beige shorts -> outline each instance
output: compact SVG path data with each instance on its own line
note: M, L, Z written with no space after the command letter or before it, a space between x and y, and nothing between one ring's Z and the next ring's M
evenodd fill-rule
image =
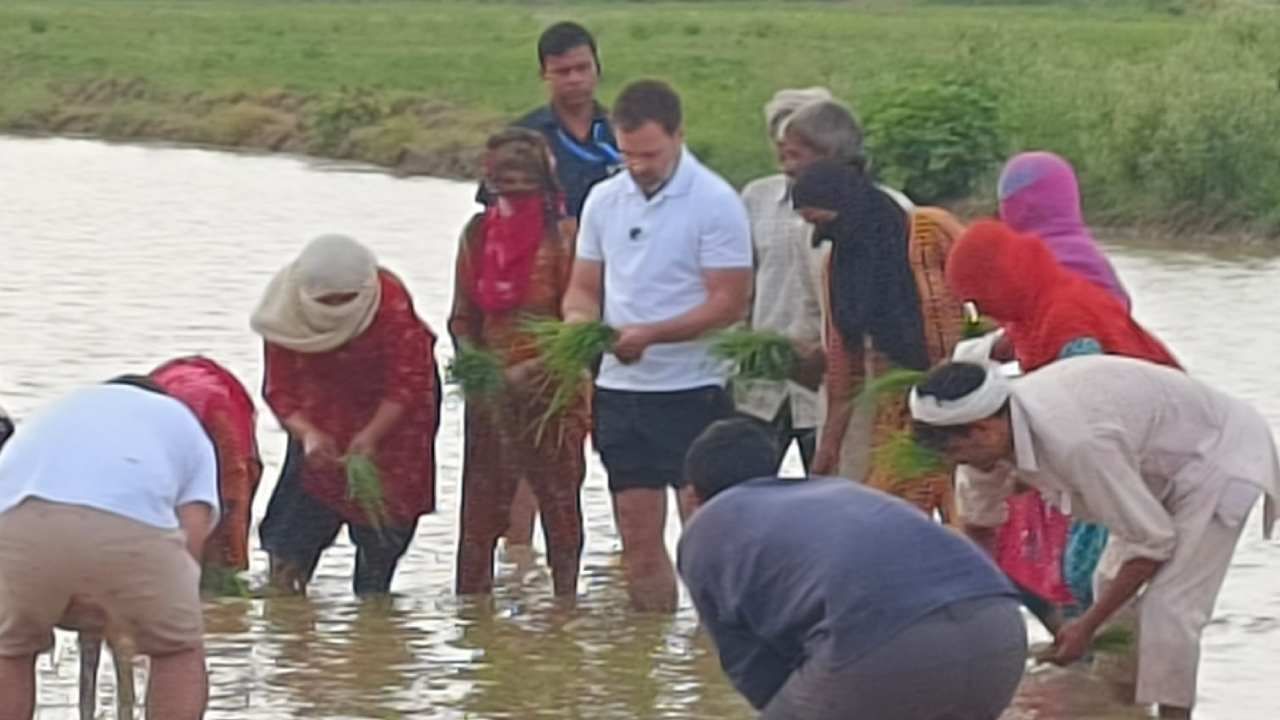
M53 647L53 627L66 622L73 599L77 607L95 609L87 616L105 615L107 636L125 635L141 654L161 656L202 647L203 621L199 590L200 568L188 552L183 532L156 528L110 513L82 506L30 499L0 515L0 657L33 655Z

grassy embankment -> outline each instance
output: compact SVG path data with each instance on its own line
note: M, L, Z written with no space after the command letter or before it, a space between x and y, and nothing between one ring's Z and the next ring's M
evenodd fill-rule
M172 140L359 159L416 172L463 177L474 173L476 149L488 130L542 100L533 47L539 29L558 18L578 19L599 34L606 73L601 96L608 101L626 80L652 75L671 79L685 95L691 146L736 184L770 170L772 160L763 136L761 105L777 87L824 84L855 105L875 137L875 118L904 88L958 73L983 80L995 100L1003 149L1050 148L1070 156L1081 169L1092 219L1111 223L1174 224L1187 228L1229 226L1274 231L1280 227L1280 12L1271 4L1151 0L1134 3L1037 2L975 7L973 2L869 0L846 4L691 2L676 4L580 3L326 2L228 0L83 2L22 0L0 4L0 130ZM976 196L989 198L989 181Z

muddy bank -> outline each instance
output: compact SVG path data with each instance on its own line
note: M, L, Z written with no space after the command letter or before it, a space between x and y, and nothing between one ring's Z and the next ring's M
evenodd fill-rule
M0 133L88 137L114 141L162 141L222 149L285 153L366 163L383 168L396 175L467 179L478 178L481 149L487 136L510 119L419 96L347 88L325 93L300 93L284 89L223 93L177 93L164 90L142 79L107 78L75 84L50 86L47 103L0 123ZM1106 239L1124 244L1254 248L1264 253L1275 249L1278 237L1237 227L1218 219L1171 216L1134 225L1096 228ZM965 220L995 215L994 190L949 204L949 209Z
M462 109L442 101L407 95L391 95L363 89L344 89L322 94L304 94L282 89L221 94L168 92L140 79L109 78L50 88L49 103L16 116L2 129L14 133L85 136L117 141L154 140L210 146L297 154L364 162L387 168L397 174L466 179L477 177L480 151L486 136L503 125L503 118Z

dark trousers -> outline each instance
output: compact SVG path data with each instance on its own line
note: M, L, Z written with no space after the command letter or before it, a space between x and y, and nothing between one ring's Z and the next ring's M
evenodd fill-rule
M1051 634L1056 633L1057 628L1061 625L1061 617L1057 606L1014 581L1015 587L1019 593L1021 603Z
M417 521L407 527L384 527L380 530L371 527L351 524L331 509L308 495L301 486L301 473L304 457L302 444L290 438L284 465L259 530L262 545L275 561L284 561L298 569L303 579L309 582L323 552L334 543L343 525L347 524L349 537L357 550L352 589L359 596L387 593L399 561L408 548L416 530Z
M1026 668L1026 628L1015 600L1006 596L962 601L944 607L920 619L855 662L832 666L824 663L819 656L807 658L795 669L761 714L762 720L997 720L1010 703Z

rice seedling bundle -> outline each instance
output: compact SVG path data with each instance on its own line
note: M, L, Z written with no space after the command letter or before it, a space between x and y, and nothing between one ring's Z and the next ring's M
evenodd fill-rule
M909 430L903 430L893 434L885 443L875 449L874 453L876 464L886 470L899 482L905 482L946 470L946 464L941 455L916 443Z
M600 322L567 323L553 318L531 318L525 321L524 328L535 340L544 373L543 390L549 393L548 407L537 425L537 437L540 438L548 422L573 404L583 391L583 375L601 356L612 348L617 336L616 330Z
M1122 627L1111 627L1097 634L1092 643L1093 651L1100 652L1123 653L1132 647L1134 642L1134 634L1130 629Z
M383 489L380 472L375 463L368 456L356 454L348 456L345 461L347 480L347 498L355 502L365 513L371 526L380 532L387 520Z
M492 397L501 392L505 384L505 378L502 360L496 353L478 349L463 342L447 368L447 382L459 384L464 398L471 400L480 400Z
M790 377L796 362L796 357L791 341L777 332L740 329L719 331L713 336L710 350L713 356L731 362L734 366L734 376L747 380L760 380L781 381Z
M976 317L972 318L966 318L963 329L963 339L972 339L982 337L998 329L998 326L988 318L984 317Z
M203 569L201 580L201 587L202 591L215 597L244 598L253 598L253 593L247 581L235 569L219 566L208 566Z
M863 390L858 397L858 401L861 405L869 407L874 405L884 397L890 396L900 399L904 399L910 389L922 381L926 375L925 371L897 368L876 377L866 383Z

